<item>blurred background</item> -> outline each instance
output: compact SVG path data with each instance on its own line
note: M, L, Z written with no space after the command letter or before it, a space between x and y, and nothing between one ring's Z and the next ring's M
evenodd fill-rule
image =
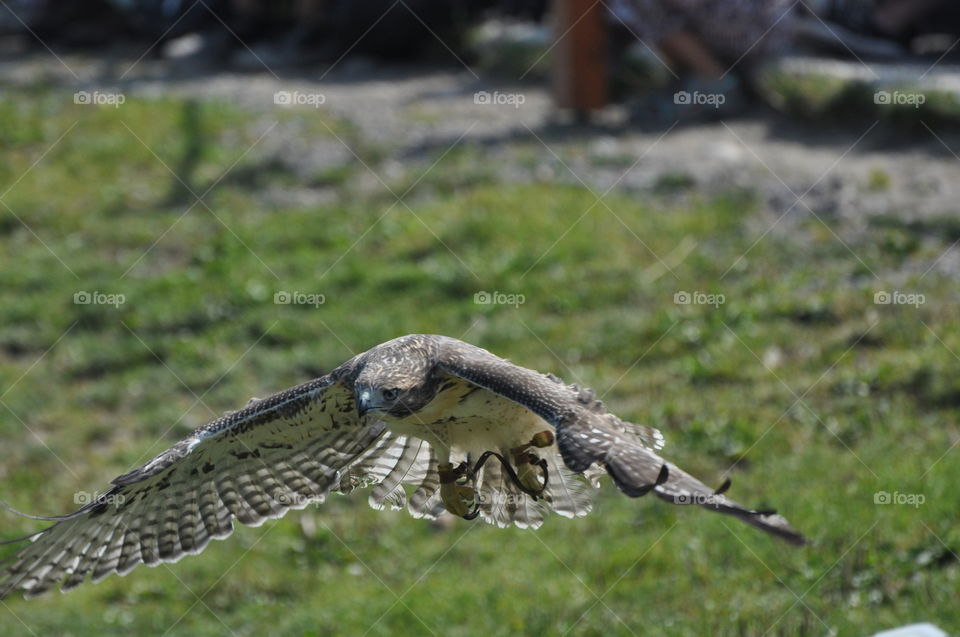
M229 409L324 373L356 353L406 332L443 333L596 390L619 416L664 430L667 456L711 484L733 477L732 497L751 505L776 507L814 542L796 550L717 515L619 495L608 483L589 518L548 520L540 531L501 530L450 518L431 523L369 508L359 492L212 543L201 556L35 600L0 603L0 635L472 635L476 634L863 635L919 621L959 631L957 496L948 485L960 483L960 332L958 325L960 158L960 10L940 0L733 0L291 1L0 1L0 498L31 514L70 512L123 473ZM34 532L42 524L2 514L3 539Z

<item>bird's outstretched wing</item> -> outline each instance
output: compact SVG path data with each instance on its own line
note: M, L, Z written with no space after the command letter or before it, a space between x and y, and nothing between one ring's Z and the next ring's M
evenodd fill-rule
M519 404L535 413L555 427L557 443L565 464L574 472L584 472L595 464L602 466L622 492L634 498L652 492L663 499L676 504L698 504L708 509L731 515L794 544L803 544L807 540L789 525L786 519L772 511L749 509L722 495L729 483L715 491L656 453L664 439L656 429L625 422L608 412L590 390L565 384L558 378L515 365L483 349L443 336L438 364L442 370Z
M141 563L155 565L200 552L211 539L222 539L233 531L233 518L251 527L323 499L331 490L347 490L361 484L379 483L385 488L371 494L371 504L398 503L397 484L419 479L422 494L433 495L428 469L432 458L426 445L386 431L381 421L364 422L358 418L352 391L341 382L336 372L261 400L210 423L140 467L113 480L111 488L73 514L49 518L57 523L29 537L34 541L17 552L0 571L0 600L19 589L29 598L60 584L63 591L73 588L90 576L96 582L113 572L125 574Z

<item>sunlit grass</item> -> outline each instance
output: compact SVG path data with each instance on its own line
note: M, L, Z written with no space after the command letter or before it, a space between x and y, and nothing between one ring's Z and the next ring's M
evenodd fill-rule
M646 499L628 501L607 484L593 515L581 520L551 519L536 533L457 522L448 528L368 509L363 493L339 499L212 544L201 556L28 602L14 598L0 608L2 634L44 634L225 634L559 634L794 635L827 633L862 635L901 623L929 619L956 631L957 543L954 485L960 478L954 454L960 393L955 284L926 268L951 244L948 236L933 241L919 228L880 222L845 236L849 250L816 220L792 219L754 245L773 219L758 212L747 192L672 206L614 193L600 206L583 187L495 184L480 149L465 145L413 189L409 211L388 194L353 187L366 169L351 157L319 172L313 187L333 189L331 203L283 207L264 202L259 193L271 187L302 188L283 146L256 140L291 134L318 144L332 142L327 126L353 144L348 126L291 111L278 120L246 114L224 104L130 99L118 110L74 105L70 95L41 91L0 99L0 192L10 187L0 211L0 496L22 510L47 514L69 510L77 490L93 491L223 411L325 372L358 351L406 332L435 332L463 338L526 365L594 386L620 416L664 429L669 457L716 485L733 465L733 496L752 505L776 506L815 541L811 548L791 549L731 520ZM883 290L923 293L922 306L876 305L873 296ZM925 495L920 508L873 503L880 490ZM480 290L524 296L519 306L475 304ZM324 296L319 306L274 304L282 291ZM77 292L124 295L118 306L74 303ZM723 295L718 305L676 304L677 292ZM6 516L4 537L31 532L37 524Z

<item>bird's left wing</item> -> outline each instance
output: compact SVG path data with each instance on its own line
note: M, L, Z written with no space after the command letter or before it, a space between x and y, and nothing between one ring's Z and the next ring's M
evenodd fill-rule
M210 540L224 538L233 531L233 518L251 527L322 499L332 490L338 489L354 464L387 463L375 478L388 477L389 457L400 443L383 434L386 426L379 421L364 422L357 416L353 394L336 372L261 400L209 423L144 465L113 480L111 488L73 514L49 518L57 523L31 536L33 542L16 553L0 571L0 600L19 589L29 598L60 584L62 590L72 589L89 576L96 582L114 571L124 575L140 563L155 565L200 552ZM422 456L405 461L424 463Z
M662 446L662 435L655 429L623 421L607 411L590 390L563 383L559 378L518 366L485 350L451 338L442 337L438 365L440 369L508 399L530 410L555 427L557 444L564 462L570 470L581 474L596 464L604 468L621 491L634 498L652 492L663 499L676 504L698 504L708 509L736 517L771 534L795 544L803 544L807 540L789 525L786 519L772 511L749 509L722 495L729 483L716 491L661 457L656 451Z

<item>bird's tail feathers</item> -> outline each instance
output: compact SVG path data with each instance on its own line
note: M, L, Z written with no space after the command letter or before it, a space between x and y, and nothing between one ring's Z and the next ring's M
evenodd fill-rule
M806 544L806 538L790 526L786 519L772 510L757 510L746 507L726 497L723 492L730 486L726 482L720 489L714 490L673 464L668 462L633 436L625 435L621 429L599 419L558 427L557 441L565 463L574 472L585 472L594 462L604 467L620 490L630 497L639 497L652 492L662 499L675 504L697 504L709 510L730 515L796 545Z

